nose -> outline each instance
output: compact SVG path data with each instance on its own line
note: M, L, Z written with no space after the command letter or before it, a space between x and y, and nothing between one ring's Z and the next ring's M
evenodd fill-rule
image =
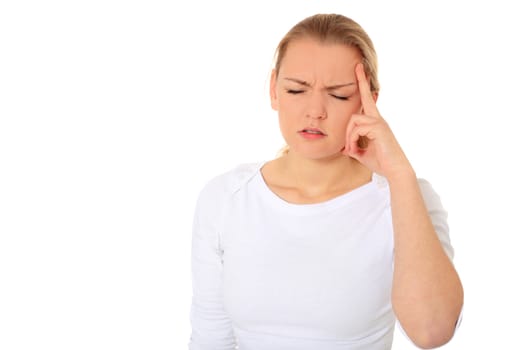
M326 109L324 102L323 96L319 93L317 93L312 95L309 101L309 104L307 112L307 117L314 119L318 119L323 120L327 118L327 114Z
M325 111L323 109L323 111L312 113L309 114L309 117L316 119L323 120L327 118L327 115Z

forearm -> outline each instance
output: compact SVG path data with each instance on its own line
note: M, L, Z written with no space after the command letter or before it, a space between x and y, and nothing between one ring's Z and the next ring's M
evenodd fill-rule
M452 336L463 302L463 289L458 275L453 265L443 249L428 214L417 179L413 171L409 170L394 179L389 179L394 234L395 250L394 261L395 265L392 295L392 304L397 317L406 332L416 344L422 347L434 347L446 343Z

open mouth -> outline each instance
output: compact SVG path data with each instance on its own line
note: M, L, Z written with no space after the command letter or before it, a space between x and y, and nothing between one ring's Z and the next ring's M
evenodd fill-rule
M306 128L301 130L298 132L302 134L311 135L325 136L327 135L320 130L315 128Z

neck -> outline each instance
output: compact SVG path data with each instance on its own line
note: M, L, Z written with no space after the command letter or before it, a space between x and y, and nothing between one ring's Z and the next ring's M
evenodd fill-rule
M290 152L280 159L282 174L285 174L286 182L302 191L310 193L314 195L318 194L343 191L348 188L352 188L369 181L371 177L371 172L356 160L347 156L341 154L327 159L307 159Z

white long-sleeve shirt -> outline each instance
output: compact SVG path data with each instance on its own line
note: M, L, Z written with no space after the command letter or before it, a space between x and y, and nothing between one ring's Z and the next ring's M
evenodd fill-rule
M393 276L393 234L389 188L385 179L374 174L371 182L338 197L317 204L291 204L280 198L268 188L260 172L263 163L242 165L213 179L203 188L197 202L194 221L192 252L193 298L191 313L192 332L189 346L190 350L385 350L391 347L396 320L391 305L391 288ZM452 259L453 253L448 234L447 215L438 196L427 181L419 180L423 196L436 231L448 256Z

